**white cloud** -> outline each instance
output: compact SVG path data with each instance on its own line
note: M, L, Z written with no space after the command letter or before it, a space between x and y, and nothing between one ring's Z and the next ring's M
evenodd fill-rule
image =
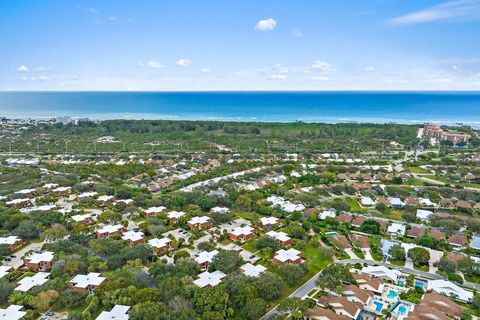
M32 77L22 76L21 79L25 81L49 81L51 80L50 77L46 76L40 76Z
M26 73L30 71L28 67L24 65L19 66L16 70L17 72L22 73Z
M296 30L294 30L292 34L294 38L295 37L302 37L303 35L304 34L300 31Z
M35 67L34 72L40 73L43 72L46 72L50 70L52 68L50 67L40 66L36 68Z
M156 61L150 60L152 61L148 61L146 65L150 68L157 69L159 69L164 67L166 66ZM143 65L142 63L141 65Z
M181 59L179 59L176 63L177 66L182 67L190 66L192 63L193 62L189 59L183 58Z
M439 20L443 20L480 14L480 0L452 0L431 7L426 9L414 12L401 16L389 20L389 23L395 25L408 25L438 21Z
M97 9L92 7L93 8L89 8L85 9L85 12L95 14L99 13L98 12L98 10Z
M287 75L283 74L273 74L268 77L272 80L283 80L287 79Z
M258 21L254 28L259 31L271 31L276 27L277 23L273 18L269 18L267 19L266 19Z
M107 20L114 21L118 20L118 17L115 16L111 16L107 18L109 19Z
M325 81L329 79L329 77L325 76L316 76L312 77L313 80L318 81Z
M200 72L203 73L208 73L212 72L212 69L210 68L204 68L200 69Z
M362 69L366 72L374 72L376 70L374 66L366 66Z

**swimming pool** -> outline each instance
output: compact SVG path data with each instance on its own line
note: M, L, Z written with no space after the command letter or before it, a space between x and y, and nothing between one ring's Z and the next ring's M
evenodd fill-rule
M398 294L393 290L389 290L388 295L387 293L387 298L392 299L394 299L398 297Z
M398 308L398 314L402 315L406 315L407 313L407 307L404 305L400 305Z
M377 313L381 312L381 311L383 307L383 303L376 301L373 302L373 303L375 306L375 310Z
M334 237L338 235L336 232L328 232L330 233L326 233L326 236L330 237Z
M404 287L405 285L405 281L401 280L398 280L397 283L398 286Z
M415 283L415 287L418 287L424 289L425 283L420 281L416 281Z

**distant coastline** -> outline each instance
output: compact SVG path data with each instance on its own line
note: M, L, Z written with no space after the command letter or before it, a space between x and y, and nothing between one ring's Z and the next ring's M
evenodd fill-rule
M307 122L340 123L356 122L365 123L382 123L421 124L428 122L450 125L465 124L476 128L480 128L480 92L339 92L335 91L321 92L308 91L224 92L0 92L0 116L11 118L33 118L42 119L58 117L89 118L101 120L115 119L186 120L257 122L289 122L300 121Z

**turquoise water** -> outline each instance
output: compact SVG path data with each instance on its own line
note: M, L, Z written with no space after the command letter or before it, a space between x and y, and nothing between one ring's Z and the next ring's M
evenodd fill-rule
M375 310L377 313L381 312L381 311L383 307L383 303L376 301L373 302L373 303L375 306Z
M15 117L49 117L58 116L91 117L102 119L121 118L212 120L287 122L300 120L308 122L348 122L352 121L369 122L422 123L426 121L434 121L440 123L453 123L460 122L480 127L480 92L466 92L462 93L442 92L162 92L138 93L132 92L0 92L0 116Z
M415 284L415 286L423 289L424 287L424 283L419 281L416 281Z
M336 232L330 232L325 235L328 237L334 237L338 235Z
M392 299L394 299L398 297L398 295L394 290L390 290L387 295L387 298Z
M406 315L407 311L407 309L404 305L400 305L398 308L398 313L401 315Z

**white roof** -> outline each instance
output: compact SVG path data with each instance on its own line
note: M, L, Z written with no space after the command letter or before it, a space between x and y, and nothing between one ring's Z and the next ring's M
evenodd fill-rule
M149 240L148 243L149 245L155 248L161 248L167 246L172 240L169 238L167 237L159 239L157 238L156 238Z
M398 223L391 223L393 224L389 226L387 230L388 233L392 233L404 235L406 230L406 226L402 224Z
M216 256L218 253L217 249L209 252L206 251L203 251L199 253L198 254L196 258L195 256L195 261L200 264L202 264L206 262L211 263L215 255Z
M279 218L275 217L264 217L260 218L261 225L273 225L279 222Z
M1 266L0 264L0 279L1 279L5 276L10 272L11 269L12 271L12 267L8 266ZM0 318L1 320L1 316Z
M247 263L240 267L240 268L243 273L248 276L254 277L258 277L264 272L268 269L267 268L261 265L254 265L250 263Z
M209 210L213 213L227 213L231 210L230 209L226 207L222 207L216 206L218 207L214 207Z
M420 198L419 201L422 205L427 207L431 207L435 206L435 202L434 204L430 199L426 198Z
M58 186L58 184L54 183L47 183L43 185L43 188L49 189L54 188Z
M253 228L249 226L244 226L246 227L239 227L233 228L233 229L230 233L237 236L245 235L249 235L249 234L253 233L254 229Z
M171 211L170 213L169 211L167 215L169 219L178 219L185 215L186 213L182 211Z
M43 205L39 206L36 206L28 208L24 208L20 209L20 212L25 213L39 211L48 211L52 210L56 208L56 205Z
M91 214L84 214L82 215L75 215L71 217L71 219L77 222L80 222L90 218L92 218Z
M203 216L199 217L200 216L196 216L192 218L188 221L188 223L193 224L202 224L207 222L211 219L207 216Z
M427 210L417 209L416 213L416 217L422 220L426 220L430 217L429 216L433 214L432 212Z
M336 217L336 212L333 210L325 210L319 214L318 219L323 220L325 220L327 217L334 218Z
M132 241L132 242L144 239L144 233L139 231L140 232L130 231L126 231L128 232L124 232L122 238L124 240Z
M361 204L365 206L372 206L376 204L375 200L374 202L370 197L362 197L361 200Z
M391 205L394 206L404 206L405 204L400 198L396 197L389 197L388 199Z
M77 197L79 198L92 197L97 195L99 193L95 192L84 192L86 193L79 194Z
M119 224L115 225L108 225L104 226L97 231L100 233L114 233L120 231L123 227L123 225Z
M157 214L162 212L167 209L165 208L167 207L161 206L157 207L151 207L145 210L145 213L150 214Z
M0 237L0 245L12 245L21 240L19 237L15 236L8 236L6 237Z
M207 271L204 272L198 275L198 279L192 282L196 285L201 288L208 286L212 286L213 287L219 284L221 281L226 275L222 272L218 270L211 273Z
M15 290L25 292L36 286L39 286L47 282L49 277L50 273L40 272L31 277L26 277L17 282L19 284L15 289Z
M127 313L130 308L130 306L120 305L116 305L110 310L112 311L104 311L95 319L98 320L125 320L129 319L129 315Z
M34 188L30 188L32 189L24 189L14 192L17 194L28 194L36 192L36 189Z
M101 273L94 273L92 272L87 275L76 275L70 282L74 283L74 287L81 288L86 288L90 285L98 286L107 279L105 277L101 277Z
M438 293L448 295L453 294L463 301L471 301L473 298L473 292L468 291L449 281L441 279L437 280L428 280L428 289L432 290Z
M3 320L18 320L22 318L26 315L26 312L20 310L24 307L20 305L11 305L5 309L0 309L0 319Z
M395 282L399 279L398 278L403 274L399 271L390 269L384 266L367 266L362 268L362 273L370 274L370 275L381 278L387 278Z
M25 259L28 259L30 263L50 262L54 259L53 258L54 252L46 251L45 252L39 253L35 253Z
M28 198L17 198L19 199L14 199L10 201L7 201L6 203L7 205L18 204L22 203L29 202L32 200Z
M277 251L275 254L274 258L279 261L284 262L289 261L293 261L298 259L301 252L295 249L291 248L287 250L282 249Z
M109 195L104 195L99 197L98 196L97 201L103 201L105 202L110 200L114 198L113 196Z
M71 187L60 187L53 189L52 192L62 192L71 190Z
M283 242L287 241L291 239L285 232L277 232L272 230L268 232L265 234L279 241Z

